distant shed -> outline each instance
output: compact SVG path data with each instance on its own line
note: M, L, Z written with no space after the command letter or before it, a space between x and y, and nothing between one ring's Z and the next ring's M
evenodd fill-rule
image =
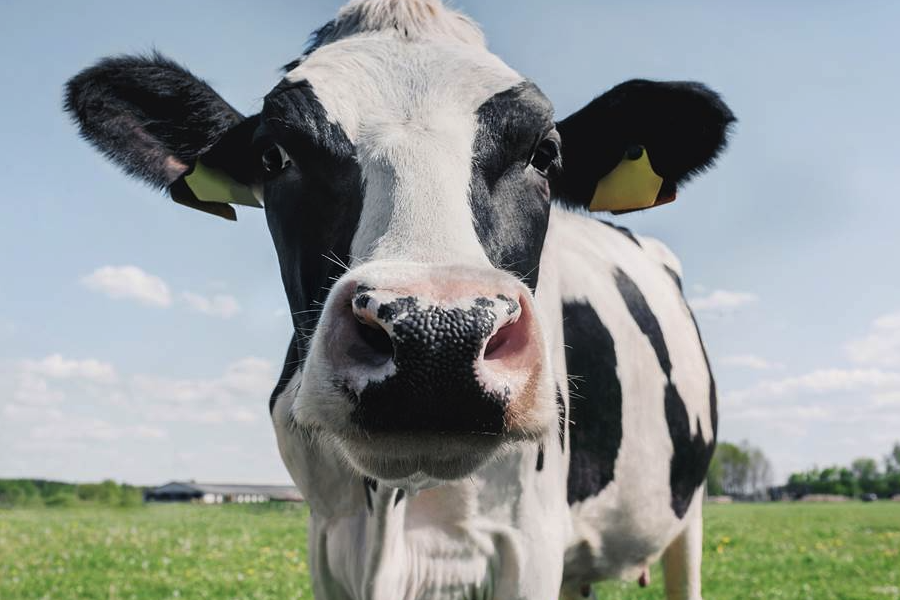
M302 494L293 486L226 484L211 484L173 481L162 486L146 489L144 493L144 501L149 502L197 502L207 504L236 503L288 502L303 502Z

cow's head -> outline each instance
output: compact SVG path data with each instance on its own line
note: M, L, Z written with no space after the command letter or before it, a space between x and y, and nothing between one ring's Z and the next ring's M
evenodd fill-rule
M645 163L651 197L634 200L637 207L672 198L677 185L712 161L723 146L732 115L715 94L700 84L632 81L613 88L564 121L555 123L551 103L538 88L488 51L475 24L433 0L359 0L345 7L334 21L317 31L304 57L287 66L283 79L266 96L261 113L244 118L203 82L162 56L108 58L68 82L66 104L86 138L129 173L169 191L179 203L234 219L233 204L263 205L277 251L296 332L286 371L302 366L272 404L279 437L317 431L363 474L395 480L419 473L442 480L463 476L509 442L538 438L557 426L558 418L546 346L533 302L552 199L591 208L630 208L627 198L607 199L609 174Z

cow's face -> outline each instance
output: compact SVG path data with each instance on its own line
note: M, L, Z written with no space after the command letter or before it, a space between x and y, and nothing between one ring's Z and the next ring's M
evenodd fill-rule
M338 40L311 53L266 97L258 134L270 155L286 157L264 185L265 207L298 327L312 334L297 393L285 395L275 406L277 418L289 409L296 424L331 434L351 463L367 474L392 479L418 472L445 479L466 473L507 441L539 437L558 423L545 348L532 298L549 211L548 171L560 153L550 103L542 93L481 46L450 38L415 42L387 33ZM303 319L308 296L325 302L315 319ZM326 279L304 281L311 268ZM323 232L310 237L307 228Z
M467 474L508 443L541 437L559 425L546 345L533 302L552 195L585 207L596 201L596 182L638 144L659 157L652 166L661 177L660 198L673 195L676 184L713 160L732 116L713 93L698 85L633 82L617 87L565 121L554 124L551 104L539 89L486 50L478 30L469 21L432 0L355 1L317 35L311 52L289 67L282 81L266 96L262 112L245 120L202 82L162 57L107 59L70 81L66 105L80 122L83 134L130 172L169 189L176 201L233 218L233 208L214 202L263 203L276 249L297 335L271 408L280 439L314 433L363 474L393 481L417 475L446 480ZM567 166L561 167L561 144L565 144Z

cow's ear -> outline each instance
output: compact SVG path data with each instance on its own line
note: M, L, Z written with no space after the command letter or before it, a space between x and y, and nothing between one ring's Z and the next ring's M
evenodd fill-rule
M555 196L564 202L597 211L629 212L674 201L678 186L711 166L726 144L730 127L737 119L717 94L702 84L694 82L657 82L645 80L632 80L614 87L556 125L562 141L562 168L550 181Z
M65 108L79 125L82 136L127 173L159 188L166 188L177 202L232 220L237 217L231 204L262 206L253 193L253 168L250 158L253 134L258 121L256 117L246 119L219 96L210 86L167 58L155 53L149 56L123 56L106 58L69 80L65 90Z

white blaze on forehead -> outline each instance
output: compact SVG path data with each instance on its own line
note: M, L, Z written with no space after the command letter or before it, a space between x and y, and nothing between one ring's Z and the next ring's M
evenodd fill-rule
M360 34L319 48L285 77L289 82L309 81L329 120L340 125L355 146L365 185L363 208L351 251L354 260L387 259L434 263L489 263L475 231L468 199L478 109L488 98L523 81L522 77L482 47L441 39L418 42L401 39L391 32Z

